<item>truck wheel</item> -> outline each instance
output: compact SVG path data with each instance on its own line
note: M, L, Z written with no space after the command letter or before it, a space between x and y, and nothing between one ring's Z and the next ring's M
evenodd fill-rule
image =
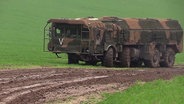
M78 64L79 62L78 56L76 54L72 53L68 53L68 64Z
M120 57L121 66L126 67L130 67L130 49L126 47L122 50L124 51L121 53L119 59Z
M174 65L175 59L175 53L173 49L172 48L168 48L165 53L164 55L163 53L163 60L160 64L161 67L172 67Z
M110 47L106 53L105 53L103 61L103 65L107 67L113 67L113 49L111 48Z
M151 67L156 68L154 67L159 67L160 57L160 53L156 48L155 51L150 55L150 59L149 60L145 60L144 63L146 67Z

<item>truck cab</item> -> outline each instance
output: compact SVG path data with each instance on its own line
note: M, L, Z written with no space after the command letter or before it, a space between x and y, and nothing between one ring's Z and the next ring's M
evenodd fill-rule
M75 19L50 19L44 29L44 50L46 50L45 46L46 47L48 48L48 51L58 54L61 53L67 53L68 55L68 63L69 63L73 64L78 63L79 60L84 61L88 63L96 63L101 60L99 55L103 55L103 51L102 53L103 48L101 45L102 38L103 32L100 30L99 29L100 26L96 26L96 24L98 24L97 18L77 18ZM46 43L47 40L48 42L47 46L46 45L47 41ZM102 26L101 26L102 28L104 27Z

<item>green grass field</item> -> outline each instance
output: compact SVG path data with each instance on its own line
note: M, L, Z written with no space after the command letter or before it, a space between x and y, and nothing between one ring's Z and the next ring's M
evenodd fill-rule
M155 18L170 18L179 20L184 28L184 17L183 8L184 0L155 0L153 1L143 0L99 0L55 0L1 0L0 2L0 40L0 68L16 68L39 67L88 67L86 66L77 65L69 66L65 63L67 63L66 55L63 55L63 59L57 59L54 54L48 53L43 52L42 46L43 44L43 28L49 18L58 18L62 17L69 18L93 16L97 17L106 16L131 17L150 18L148 17ZM184 63L184 54L177 55L176 63L179 64Z
M184 100L184 81L184 77L182 76L183 77L178 77L172 80L166 81L160 80L143 84L139 82L137 82L137 84L130 88L122 92L118 92L113 94L104 94L104 97L102 101L97 104L183 104Z
M183 14L184 6L184 0L0 0L0 69L15 68L47 67L68 67L97 68L102 66L71 65L67 65L67 59L65 54L62 55L62 59L58 59L55 55L51 53L43 52L43 29L46 23L49 18L58 18L63 17L67 18L84 17L92 16L96 17L107 16L130 17L137 18L170 18L179 20L184 29L184 12ZM169 104L179 104L183 102L184 91L183 86L184 78L182 77L174 80L165 82L160 80L153 83L148 83L143 86L139 84L133 87L122 93L120 92L113 95L106 95L106 98L102 104L106 104L106 102L109 104L127 104L133 104L137 103L144 104ZM176 64L184 64L184 53L182 53L177 55L176 60ZM175 102L176 99L179 102Z

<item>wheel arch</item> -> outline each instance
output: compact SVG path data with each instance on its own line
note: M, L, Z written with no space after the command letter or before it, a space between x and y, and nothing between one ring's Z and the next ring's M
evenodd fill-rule
M114 58L117 57L117 50L115 46L113 45L109 45L105 48L104 53L106 53L111 47L113 50L113 56Z
M172 48L176 54L177 53L180 52L180 51L177 46L176 44L171 44L173 45L166 45L166 48Z

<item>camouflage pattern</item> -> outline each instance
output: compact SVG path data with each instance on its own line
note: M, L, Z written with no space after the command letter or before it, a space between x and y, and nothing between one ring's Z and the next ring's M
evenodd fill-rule
M48 46L48 50L54 53L71 53L76 55L79 60L87 62L99 62L99 61L103 63L104 56L109 49L109 48L113 48L113 62L120 62L120 54L124 51L124 47L128 47L130 50L130 64L133 59L150 60L153 55L155 51L154 50L158 50L159 54L159 60L160 62L164 60L164 56L166 53L167 49L172 50L176 53L182 52L183 46L183 31L180 25L177 20L167 19L161 19L139 18L128 18L108 17L96 18L91 17L87 18L64 19L66 18L58 19L52 19L48 20L48 24L51 24L48 32L49 39ZM45 30L46 32L46 27ZM46 35L45 38L46 40Z

